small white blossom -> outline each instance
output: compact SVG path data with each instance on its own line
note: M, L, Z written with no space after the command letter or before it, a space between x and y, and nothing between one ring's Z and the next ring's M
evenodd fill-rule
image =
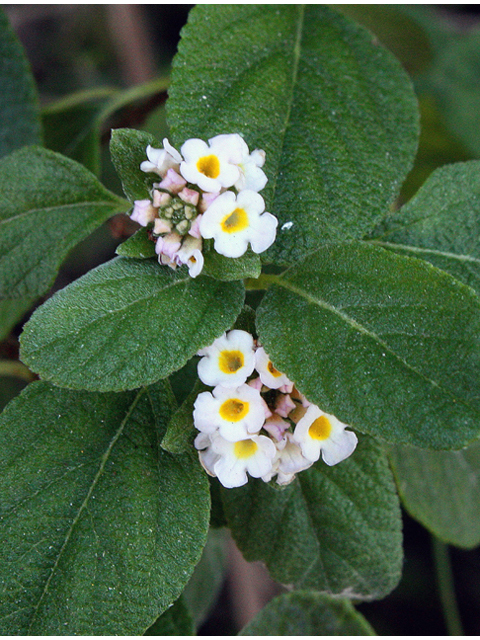
M278 484L282 485L289 484L295 477L296 473L305 470L314 464L305 458L299 445L294 441L291 432L286 432L280 441L275 442L276 449L276 453L270 473L261 478L268 483L276 474Z
M263 400L257 390L253 389L244 383L237 388L227 388L220 386L215 387L212 392L203 392L199 394L195 402L193 415L195 427L204 433L211 434L218 430L222 437L232 442L248 438L259 432L265 422L265 413Z
M299 445L304 456L307 460L314 462L322 456L324 462L330 466L337 464L352 454L356 447L358 441L357 437L353 432L346 430L347 425L341 422L334 416L323 412L315 405L310 405L305 414L297 423L292 439Z
M185 264L188 266L190 276L194 278L200 274L203 268L204 262L202 251L202 241L192 236L186 236L181 246L174 255L175 260L179 266Z
M246 189L258 192L264 188L268 180L265 174L261 168L264 164L265 160L265 152L262 150L255 150L250 154L248 146L239 134L221 134L209 140L210 144L224 153L230 162L238 167L240 171L238 180L232 185L239 191Z
M254 253L260 253L268 249L275 240L278 221L271 213L264 212L265 206L263 198L256 192L249 190L243 190L237 196L231 191L227 191L217 197L203 215L200 224L200 231L203 238L214 238L214 247L217 252L227 257L239 257L245 253L250 243Z
M199 355L203 356L198 365L198 376L206 384L212 386L221 385L227 387L237 387L245 382L253 371L255 362L254 345L253 337L249 333L239 330L232 330L219 338L210 346L199 351Z
M264 385L272 389L278 389L283 386L292 384L286 375L277 370L273 365L263 347L259 347L255 354L255 367Z
M178 169L181 162L182 158L178 151L170 144L166 137L163 141L164 149L157 149L148 144L146 151L148 161L141 162L140 169L145 172L155 173L163 178L170 168Z
M201 139L194 138L186 141L181 149L182 154L185 159L180 165L180 171L182 175L189 183L198 185L203 191L207 192L218 193L223 188L232 187L239 178L240 171L236 165L229 161L229 157L222 145L209 145Z
M219 458L213 465L214 472L224 487L231 488L242 486L248 482L247 473L253 477L259 478L268 474L271 469L273 459L276 453L276 448L272 441L267 436L255 436L235 442L229 441L218 435L212 438L211 450L213 454L217 454Z

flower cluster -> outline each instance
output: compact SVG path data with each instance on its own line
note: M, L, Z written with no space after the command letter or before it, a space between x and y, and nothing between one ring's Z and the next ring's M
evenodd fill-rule
M284 485L290 483L298 472L308 468L321 457L327 465L334 465L348 457L356 449L357 436L335 417L324 412L305 398L288 378L274 367L263 347L259 346L249 333L239 330L232 330L198 353L202 357L198 364L198 374L202 382L215 388L210 392L201 392L194 403L194 423L199 432L195 440L201 463L209 475L216 476L226 488L242 486L248 481L247 474L267 482L276 477L277 484Z
M239 134L224 134L210 139L207 143L199 139L188 139L179 152L164 138L164 149L146 148L147 160L140 164L141 171L157 174L162 180L153 184L151 199L135 201L131 218L141 225L149 228L149 235L156 244L156 251L160 263L174 268L186 263L191 277L196 277L202 270L204 261L202 251L203 239L214 239L214 250L227 257L236 258L244 254L250 244L255 254L267 250L275 240L278 221L275 216L265 211L265 202L258 192L266 186L267 178L262 169L265 159L265 152L261 150L250 152L248 146Z

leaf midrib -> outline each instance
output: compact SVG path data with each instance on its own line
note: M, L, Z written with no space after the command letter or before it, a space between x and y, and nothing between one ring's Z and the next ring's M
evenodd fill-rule
M106 464L115 445L122 434L124 429L143 394L147 391L143 387L137 394L135 398L132 402L126 414L117 431L111 440L107 448L100 461L99 468L93 480L85 498L78 510L66 534L64 542L59 551L38 601L33 610L29 626L27 632L31 631L38 611L48 591L49 586L54 576L60 561L67 547L73 532L83 512L87 507L90 499L104 471Z

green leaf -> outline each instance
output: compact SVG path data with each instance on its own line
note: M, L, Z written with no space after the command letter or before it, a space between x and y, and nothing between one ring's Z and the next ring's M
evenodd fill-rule
M159 176L155 174L147 174L140 169L140 164L147 159L146 150L148 144L158 149L163 147L151 133L130 129L113 129L110 144L110 151L113 163L122 183L123 189L126 196L132 203L136 200L149 199L153 182L159 182Z
M430 177L415 197L398 212L386 219L384 224L379 227L373 235L377 237L376 244L395 251L420 258L451 274L480 293L480 161L473 160L468 162L451 165L437 169Z
M99 88L78 92L47 106L43 111L42 116L45 135L45 143L48 148L61 153L81 163L95 174L100 172L100 151L101 133L110 117L121 109L127 106L144 102L156 94L164 92L168 83L165 79L160 78L122 91L107 87Z
M25 147L0 161L0 299L29 299L29 303L47 291L51 285L62 262L72 248L110 217L126 209L126 203L103 187L92 174L75 162L53 152L37 147Z
M443 541L463 548L472 548L480 545L480 443L477 442L462 451L447 452L427 451L405 446L392 446L389 452L401 499L408 513Z
M189 455L174 457L160 449L158 440L171 410L171 393L164 383L154 388L123 394L95 394L62 390L42 382L32 384L8 406L0 419L0 465L1 519L0 572L3 596L0 606L0 629L4 635L141 635L180 594L200 557L207 533L209 510L208 483L197 462ZM151 396L162 406L162 415L152 415Z
M4 156L25 145L41 144L41 130L38 101L34 80L22 47L14 32L9 25L4 11L0 8L0 157Z
M0 341L5 339L9 334L15 325L21 320L24 315L35 303L36 297L32 298L24 297L25 298L7 299L0 300Z
M171 453L181 453L192 449L194 440L198 432L194 426L193 417L194 403L199 393L210 389L199 380L197 380L191 392L181 405L172 416L161 444L163 448Z
M194 617L197 626L201 625L207 617L210 610L217 599L226 575L228 567L227 544L227 530L210 529L200 562L197 565L183 593L183 598Z
M436 58L434 67L429 75L429 87L433 92L451 130L472 153L477 157L480 153L480 30L478 29L451 40L441 51Z
M257 325L260 339L276 368L285 372L309 400L353 427L394 443L409 444L423 448L446 449L459 448L477 438L480 430L480 301L471 289L424 261L402 256L368 244L352 242L322 248L280 276L266 276L274 285L266 294L257 312Z
M251 5L199 5L192 10L175 59L167 110L174 140L178 146L191 137L208 138L221 133L241 133L251 149L261 148L266 151L265 171L270 181L263 192L268 210L279 218L277 240L265 254L267 260L289 264L328 241L362 237L383 216L396 196L414 158L418 132L418 116L416 102L410 81L398 62L365 30L327 7L319 5Z
M204 255L204 267L202 273L222 281L241 280L248 278L258 278L261 272L261 264L259 255L255 254L249 248L245 254L238 258L229 258L217 253L211 246L211 242L209 248L207 240Z
M361 614L357 612L348 600L329 597L323 594L306 591L298 591L291 593L283 594L275 598L240 632L240 636L360 636L376 635L371 627Z
M431 94L418 97L421 116L421 128L418 151L413 168L403 185L400 200L403 203L409 200L422 186L433 171L439 167L456 162L462 162L472 159L472 155L453 135L448 129L440 112Z
M194 622L190 613L184 602L183 597L180 597L145 633L146 636L189 636L196 635Z
M402 543L400 509L392 475L384 452L374 440L368 437L362 437L356 450L350 458L333 467L329 467L320 461L306 471L300 472L294 482L283 490L278 490L261 481L252 481L238 489L223 489L222 494L227 520L237 544L247 560L261 560L265 562L273 578L283 584L294 584L296 588L311 589L348 597L368 600L385 596L396 586L400 577L402 560Z
M116 252L118 255L128 257L140 259L152 258L156 256L155 249L155 244L149 237L147 229L142 227L124 242L117 247Z
M25 326L21 339L21 357L28 366L43 378L61 386L98 391L116 391L134 388L154 382L181 368L199 349L210 344L232 325L243 307L245 289L241 283L224 283L202 276L192 279L184 269L175 271L152 260L135 260L127 258L117 258L91 271L56 294L37 310Z

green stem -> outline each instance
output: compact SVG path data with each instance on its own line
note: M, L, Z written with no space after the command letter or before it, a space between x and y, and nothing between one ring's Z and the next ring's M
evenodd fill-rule
M262 290L267 289L270 285L274 283L278 280L278 276L271 274L262 274L257 278L247 278L245 281L245 286L247 290Z
M464 636L455 594L453 575L449 553L448 546L432 535L433 549L440 599L442 606L445 621L449 635L456 636Z
M9 377L14 377L22 379L27 382L31 382L35 379L35 375L24 365L18 361L4 360L0 360L0 376Z

